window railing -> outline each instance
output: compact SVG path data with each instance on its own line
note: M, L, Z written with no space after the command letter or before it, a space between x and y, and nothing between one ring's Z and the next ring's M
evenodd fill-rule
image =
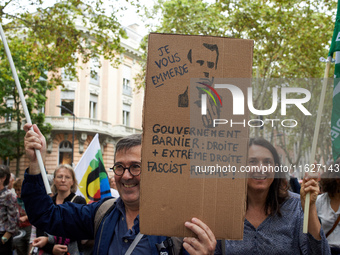
M135 128L122 125L112 125L112 123L106 122L101 120L85 118L78 118L78 116L75 120L75 129L77 132L82 131L87 132L91 132L95 129L100 133L109 134L115 136L126 135L134 133L141 133L142 130ZM46 123L50 123L53 127L53 130L72 130L73 126L73 116L46 116L45 121Z

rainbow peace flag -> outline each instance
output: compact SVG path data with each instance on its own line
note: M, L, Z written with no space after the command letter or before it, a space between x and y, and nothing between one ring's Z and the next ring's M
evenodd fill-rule
M96 134L85 152L77 165L76 164L75 170L76 178L78 182L78 189L76 194L84 197L87 203L90 203L98 201L103 198L107 197L111 197L110 187L107 173L104 166L102 154L100 146L98 133Z

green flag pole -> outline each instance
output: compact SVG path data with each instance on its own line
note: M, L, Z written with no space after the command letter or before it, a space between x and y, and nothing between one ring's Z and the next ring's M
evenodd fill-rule
M321 122L321 118L325 99L326 89L327 89L328 77L331 63L332 57L329 56L327 59L322 88L321 95L318 108L317 117L315 126L311 152L310 161L311 164L314 164L316 151L318 136ZM308 192L305 199L304 214L303 229L303 233L308 233L308 222L309 216L310 196L310 192Z
M322 108L323 107L326 88L329 72L331 62L334 52L336 53L335 70L334 75L333 104L331 123L331 128L332 150L334 161L340 156L340 79L340 37L340 6L338 1L337 7L337 11L333 35L331 44L330 49L328 54L327 63L324 76L323 84L319 106L317 117L316 126L312 146L312 150L311 154L310 163L314 163L315 158L317 138L317 134L319 131ZM310 193L306 194L304 213L303 232L306 233L308 232L308 221L310 201Z
M335 62L334 77L333 100L333 104L331 122L331 132L332 148L333 158L335 162L340 155L340 101L339 103L340 97L340 40L340 6L338 2L336 19L334 29L331 46L329 52L328 56L332 56L335 52Z

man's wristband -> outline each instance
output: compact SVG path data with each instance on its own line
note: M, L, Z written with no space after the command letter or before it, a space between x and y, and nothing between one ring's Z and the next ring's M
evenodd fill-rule
M6 237L2 236L1 239L3 243L6 243L8 240Z

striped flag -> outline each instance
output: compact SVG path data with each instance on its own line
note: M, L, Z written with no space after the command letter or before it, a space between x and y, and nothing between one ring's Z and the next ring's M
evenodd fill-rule
M328 56L333 56L335 51L335 65L334 78L333 101L333 105L331 121L331 132L332 148L334 161L340 157L340 6L338 1L337 13L334 30L330 50Z
M111 197L110 187L107 173L104 166L103 161L102 154L100 146L98 133L96 134L85 152L79 162L75 168L76 178L78 182L78 189L76 194L84 197L87 203L95 202L105 197Z

